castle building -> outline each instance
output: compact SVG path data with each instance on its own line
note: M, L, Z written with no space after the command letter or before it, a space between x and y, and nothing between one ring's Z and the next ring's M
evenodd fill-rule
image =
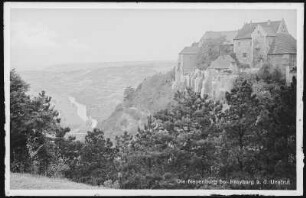
M289 34L284 20L278 21L268 21L266 22L252 23L252 22L244 24L244 25L238 32L236 36L233 40L234 40L234 52L237 58L241 63L250 65L252 67L259 67L267 60L267 56L271 46L277 34L281 33L285 34Z
M178 69L182 71L184 75L192 73L197 67L196 68L197 64L198 55L200 51L201 46L202 47L206 40L213 39L217 39L223 37L224 37L224 41L220 47L219 45L220 51L225 51L225 50L229 51L233 51L233 47L234 45L233 40L235 36L237 33L237 31L217 31L219 32L213 31L208 31L202 36L199 42L195 42L190 46L184 48L179 54Z
M179 54L179 59L178 64L175 69L175 80L173 84L173 88L180 89L186 87L192 88L196 92L200 92L202 97L207 94L214 99L220 100L224 99L225 92L231 90L234 81L240 72L257 72L265 62L269 62L274 67L280 70L287 83L291 82L293 76L296 76L296 40L288 32L286 24L284 20L276 21L269 20L265 22L253 23L252 22L244 24L240 30L236 31L225 31L219 32L207 31L202 37L199 42L195 42L190 46L184 48ZM211 62L209 66L205 69L199 69L197 64L201 49L205 44L210 45L210 42L217 43L219 51L217 59ZM233 59L232 53L237 57ZM222 38L225 40L218 40Z
M237 73L238 71L237 65L235 60L229 55L220 55L216 60L211 63L211 64L207 69L213 70L212 69L217 71L218 73L223 72Z
M281 72L287 78L287 82L291 82L292 76L293 75L297 75L293 73L296 71L296 40L289 34L277 33L275 38L271 45L270 49L268 53L268 61L273 67L277 67Z
M220 55L216 60L212 62L210 66L207 68L210 78L203 87L207 88L208 89L203 89L203 94L205 93L209 95L214 99L220 100L224 98L225 98L225 92L230 90L232 87L234 79L236 78L239 71L235 60L229 55Z
M212 39L216 39L222 37L226 38L225 39L225 41L223 43L224 46L229 46L227 47L233 48L233 40L235 37L237 33L237 31L207 31L202 37L199 42L199 47L200 47L204 44L205 40Z
M197 56L199 52L200 48L198 47L198 43L193 43L192 45L184 48L179 54L179 63L178 68L182 71L184 75L187 74L191 73L196 68L197 60Z

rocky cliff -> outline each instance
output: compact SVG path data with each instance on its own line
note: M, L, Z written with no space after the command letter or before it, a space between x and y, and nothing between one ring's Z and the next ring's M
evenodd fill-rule
M115 111L111 115L111 116L102 122L98 124L98 127L102 129L107 137L114 139L116 135L121 135L124 131L128 131L129 133L134 134L137 132L138 127L142 128L147 121L147 117L152 114L158 111L166 108L173 103L173 98L175 91L172 86L174 79L174 71L169 71L168 73L164 74L161 73L145 79L136 89L129 90L129 94L125 96L124 101L116 107Z
M178 66L175 69L175 79L172 86L173 90L182 90L185 88L190 88L196 92L200 92L202 98L206 94L210 96L212 99L219 100L224 100L225 94L226 91L230 91L232 87L234 81L238 74L229 72L219 71L211 69L202 70L196 69L189 74L183 74L182 70L180 70Z

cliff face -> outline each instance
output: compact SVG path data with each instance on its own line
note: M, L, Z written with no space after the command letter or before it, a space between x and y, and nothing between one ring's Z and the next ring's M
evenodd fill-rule
M196 92L200 92L202 98L206 93L211 99L218 100L224 100L225 94L226 91L230 91L232 88L233 82L237 76L237 73L221 71L210 69L202 70L196 69L192 72L184 75L182 71L179 67L175 67L175 79L172 86L172 89L177 90L182 90L185 88L190 88Z
M169 107L170 105L175 104L173 98L176 91L182 91L186 88L191 88L196 92L200 92L202 98L206 93L211 99L225 101L225 92L231 90L233 86L233 83L237 76L242 72L249 73L253 71L244 69L244 70L233 69L230 64L227 69L221 69L224 67L216 68L209 68L205 70L194 69L191 73L184 74L178 64L173 70L165 74L157 74L144 80L136 89L131 88L127 88L125 92L125 97L122 103L119 104L109 118L98 124L97 128L101 128L104 132L106 137L110 137L113 141L117 135L121 135L125 131L134 134L137 132L138 127L142 129L147 122L147 117L161 110Z
M137 132L138 127L141 128L147 123L147 117L161 110L166 108L175 103L173 99L174 93L178 90L182 91L187 87L191 88L196 92L200 92L202 97L207 94L213 99L220 100L224 99L225 91L229 91L232 88L233 82L237 75L232 73L220 72L208 69L206 70L202 70L196 69L189 74L183 74L183 72L177 65L174 70L164 74L157 74L151 77L147 78L135 89L130 88L126 89L125 99L122 103L118 105L110 117L105 120L101 123L99 123L97 127L102 129L107 137L114 139L117 135L121 135L125 131L134 134Z
M134 135L137 131L138 127L142 128L147 121L147 117L152 114L158 111L166 108L173 103L173 98L175 91L171 87L174 80L174 75L173 70L165 74L157 74L151 77L145 79L136 89L132 91L130 89L128 96L126 96L123 102L117 106L115 110L110 117L105 120L101 123L99 123L97 127L102 129L107 137L114 139L116 135L121 135L125 131L126 131Z

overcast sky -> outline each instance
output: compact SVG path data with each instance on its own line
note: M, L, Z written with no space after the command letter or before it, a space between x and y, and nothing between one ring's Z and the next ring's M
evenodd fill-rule
M11 46L11 66L20 69L32 69L44 67L55 64L97 62L128 61L169 60L177 60L179 51L185 46L189 45L193 42L198 41L206 31L221 31L236 30L242 27L245 22L257 22L271 20L280 20L284 18L290 33L296 38L296 11L292 10L203 10L158 10L114 9L110 10L100 9L20 9L15 8L11 10L10 26Z

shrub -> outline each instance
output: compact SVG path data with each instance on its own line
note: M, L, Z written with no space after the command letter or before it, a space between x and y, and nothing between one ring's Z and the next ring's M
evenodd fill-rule
M49 165L47 172L47 176L56 177L64 177L65 172L69 170L70 169L68 165L61 159L56 163L53 163Z
M118 180L117 180L113 182L111 181L113 180L106 180L103 184L104 187L108 188L119 189L120 188Z

